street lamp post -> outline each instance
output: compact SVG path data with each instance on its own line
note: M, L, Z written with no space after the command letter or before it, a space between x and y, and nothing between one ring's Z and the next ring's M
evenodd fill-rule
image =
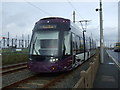
M96 9L96 11L99 11L100 17L100 60L102 64L104 62L104 58L103 55L104 55L103 52L104 54L103 50L103 46L104 48L103 43L103 26L102 13L102 1L100 0L100 9Z

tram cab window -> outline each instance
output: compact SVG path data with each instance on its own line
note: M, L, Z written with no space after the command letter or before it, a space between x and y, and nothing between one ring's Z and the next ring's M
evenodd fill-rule
M55 31L45 31L47 32L43 31L37 31L39 32L35 32L32 39L30 50L30 54L35 55L50 55L51 56L58 55L58 38L59 32Z

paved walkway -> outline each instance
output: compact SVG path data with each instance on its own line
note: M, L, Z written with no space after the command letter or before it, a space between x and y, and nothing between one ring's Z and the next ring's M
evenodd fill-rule
M99 69L96 75L96 77L94 83L94 88L116 88L120 90L120 68L118 68L116 64L114 62L108 55L105 50L104 55L104 63L102 64L100 64Z

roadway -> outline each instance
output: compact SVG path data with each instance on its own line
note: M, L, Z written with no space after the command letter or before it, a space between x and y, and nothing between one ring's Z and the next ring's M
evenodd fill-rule
M106 50L108 54L114 61L118 66L120 69L120 52L114 52L114 50Z

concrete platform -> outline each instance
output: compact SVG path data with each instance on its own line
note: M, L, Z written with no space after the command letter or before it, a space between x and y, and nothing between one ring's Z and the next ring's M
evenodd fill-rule
M101 63L98 69L98 72L97 72L93 87L96 88L115 88L119 90L120 90L120 69L115 63L112 59L112 58L109 57L106 51L104 53L104 62L102 65Z

